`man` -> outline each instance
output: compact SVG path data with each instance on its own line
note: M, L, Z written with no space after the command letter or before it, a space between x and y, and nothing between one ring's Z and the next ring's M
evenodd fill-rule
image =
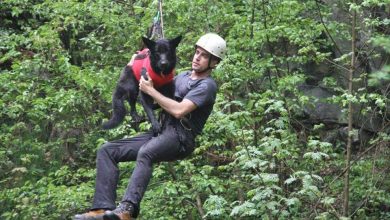
M155 138L151 131L132 138L119 140L106 143L97 151L97 173L95 191L92 209L86 213L76 215L74 219L80 220L95 219L115 219L128 220L132 217L136 218L139 213L140 203L152 175L152 167L154 163L165 161L172 161L185 158L193 152L196 135L200 134L212 110L216 98L217 86L215 82L211 77L211 72L224 57L226 48L226 41L215 33L209 33L202 36L196 43L194 56L192 62L192 70L181 73L175 77L175 100L166 97L153 88L153 82L141 78L139 85L140 90L151 96L162 108L166 112L163 118L162 127L162 133ZM119 206L115 208L116 190L119 177L118 162L137 161L126 191Z

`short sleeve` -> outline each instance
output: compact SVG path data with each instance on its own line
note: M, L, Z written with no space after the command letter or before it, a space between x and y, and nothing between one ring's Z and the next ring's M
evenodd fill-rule
M184 98L189 100L193 102L197 107L200 107L205 105L212 104L215 102L216 90L216 86L205 80L200 83L194 88L189 91Z

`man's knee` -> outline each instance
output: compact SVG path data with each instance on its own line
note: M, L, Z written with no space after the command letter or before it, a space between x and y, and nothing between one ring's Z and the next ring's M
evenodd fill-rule
M108 156L108 154L109 156L112 149L112 147L110 143L111 142L107 142L107 143L102 144L100 148L99 148L97 152L97 156L98 160L100 158L104 158Z
M154 156L153 152L150 151L150 149L148 149L144 147L140 149L137 155L137 161L141 161L140 160L144 161L148 161L153 162L153 154Z

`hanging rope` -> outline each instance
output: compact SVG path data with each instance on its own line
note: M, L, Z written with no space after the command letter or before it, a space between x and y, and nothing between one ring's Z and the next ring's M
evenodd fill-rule
M158 0L158 10L157 14L153 19L153 23L149 33L148 36L149 39L153 39L155 38L159 39L164 38L163 25L163 15L162 4L162 0Z
M163 13L162 4L162 0L159 0L159 12L161 16L160 15L161 21L161 32L162 38L164 38L163 25Z

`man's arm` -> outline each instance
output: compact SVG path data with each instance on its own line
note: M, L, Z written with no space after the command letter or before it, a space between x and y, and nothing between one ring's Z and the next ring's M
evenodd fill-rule
M142 77L141 77L139 85L140 90L151 96L163 109L176 118L180 119L197 108L197 106L191 101L187 99L183 99L180 103L172 99L166 97L159 92L153 87L153 83L151 79L147 73L149 80L146 80Z

